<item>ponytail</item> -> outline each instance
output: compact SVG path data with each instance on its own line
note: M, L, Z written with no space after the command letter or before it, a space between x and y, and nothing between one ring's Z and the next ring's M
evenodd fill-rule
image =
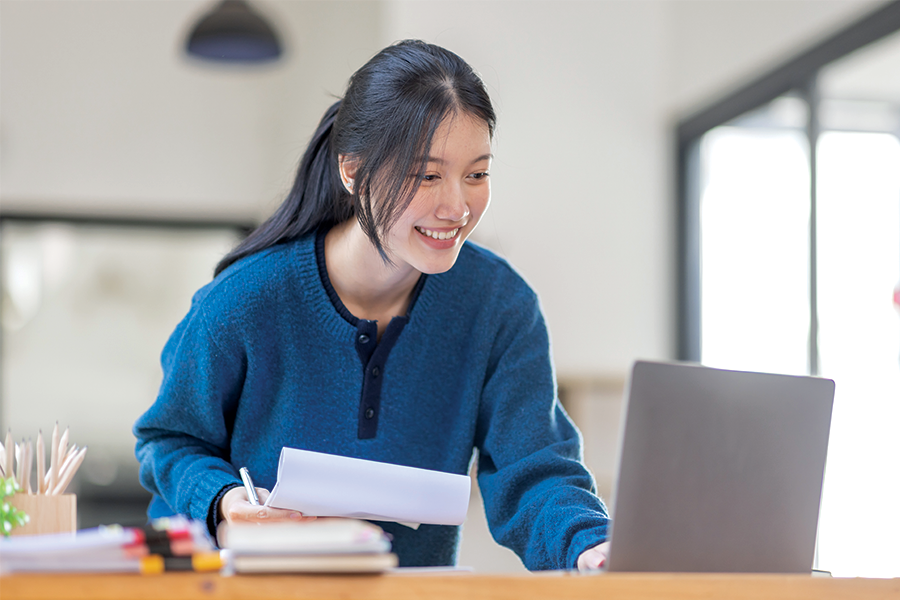
M287 197L274 214L252 232L217 264L215 271L215 277L233 263L249 255L314 231L321 225L341 223L353 215L353 204L348 201L347 193L341 182L337 165L337 156L332 147L332 130L341 103L340 99L328 109L321 120L301 160L293 186Z

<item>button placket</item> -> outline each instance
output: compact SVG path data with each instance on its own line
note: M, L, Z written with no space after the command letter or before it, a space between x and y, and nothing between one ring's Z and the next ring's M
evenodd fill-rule
M355 345L363 366L362 375L363 379L362 392L358 412L358 439L371 439L375 437L380 416L381 388L384 382L385 361L409 319L408 317L393 317L380 340L378 340L377 323L373 321L360 320L355 338Z

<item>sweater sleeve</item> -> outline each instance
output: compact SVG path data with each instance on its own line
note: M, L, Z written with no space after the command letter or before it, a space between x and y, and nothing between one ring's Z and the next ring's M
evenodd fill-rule
M178 326L164 348L162 356L163 378L157 400L135 423L133 431L136 438L136 455L140 464L140 479L143 486L165 502L174 512L207 522L212 529L216 525L215 500L223 490L241 484L238 472L229 461L231 428L246 369L246 361L239 349L222 344L222 350L204 315L202 303L195 300L192 310Z
M499 543L515 551L529 570L576 568L577 557L585 550L606 540L609 521L606 507L597 496L593 477L583 464L580 434L558 401L551 359L549 338L537 298L532 293L507 304L494 345L482 397L476 439L479 450L478 479L491 532Z

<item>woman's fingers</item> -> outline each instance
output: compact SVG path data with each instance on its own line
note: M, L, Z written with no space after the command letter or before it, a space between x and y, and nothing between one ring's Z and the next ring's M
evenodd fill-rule
M577 566L580 571L587 571L599 569L605 564L609 549L609 542L604 542L585 551L580 555L577 562Z
M282 521L299 522L314 520L316 517L307 517L297 511L268 507L262 505L269 494L268 490L257 488L260 504L256 505L250 503L246 491L243 487L236 487L226 493L221 500L219 509L222 517L229 522L243 521L258 522L278 522Z
M315 519L313 517L304 517L300 512L290 510L273 508L262 505L254 505L247 501L238 501L231 505L231 511L225 516L230 521L295 521Z
M298 520L305 521L317 519L313 516L308 517L297 511L273 508L269 507L267 516L258 518L264 518L268 520L282 520L286 519L291 521ZM256 488L257 494L261 505L265 503L270 494L269 490L262 488Z

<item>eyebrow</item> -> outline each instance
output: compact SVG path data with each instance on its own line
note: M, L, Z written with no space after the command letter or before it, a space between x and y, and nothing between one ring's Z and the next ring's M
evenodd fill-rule
M488 153L480 156L473 160L470 164L474 164L482 161L492 159L493 157L492 153ZM437 157L427 156L427 162L433 162L439 164L443 164L446 162L442 159Z

